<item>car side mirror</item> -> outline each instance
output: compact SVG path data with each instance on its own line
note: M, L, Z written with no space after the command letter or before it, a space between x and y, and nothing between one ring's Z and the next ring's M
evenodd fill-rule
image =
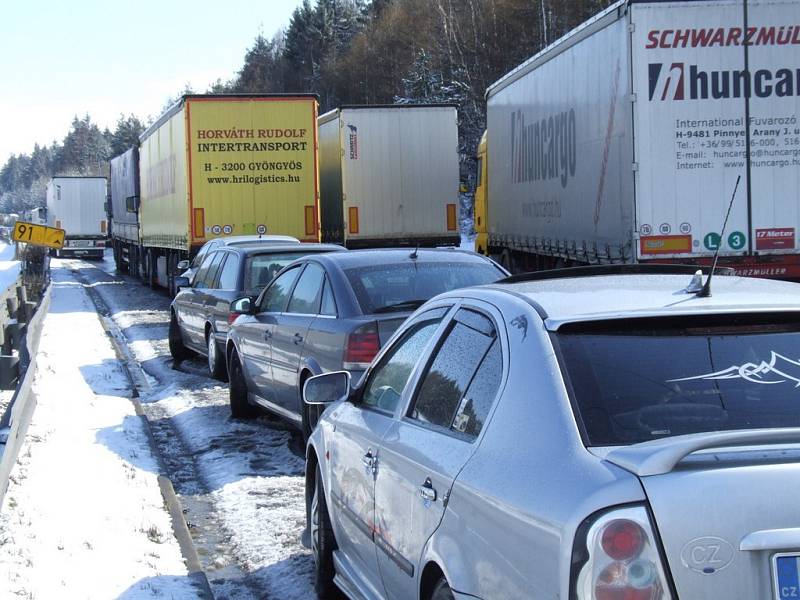
M248 296L239 298L231 302L230 307L230 312L237 314L244 314L248 315L253 313L255 306L252 298Z
M315 376L308 379L303 386L303 399L306 404L313 405L327 405L347 398L350 393L350 383L351 377L349 372L345 371L338 371Z
M179 261L176 266L176 270L180 272L182 272L186 270L190 267L190 261L185 259L180 261Z
M191 287L191 283L189 279L185 277L178 276L174 278L174 285L176 290L180 290L182 288L186 288Z

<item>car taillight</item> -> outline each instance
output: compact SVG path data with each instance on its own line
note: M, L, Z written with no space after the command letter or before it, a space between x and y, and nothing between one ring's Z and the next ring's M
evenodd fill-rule
M229 312L227 320L229 325L232 325L236 320L236 319L244 313L235 312L231 311L232 312Z
M343 368L347 370L363 370L367 368L380 349L380 341L376 324L373 322L360 327L348 334L345 349Z
M581 600L669 600L671 596L650 520L644 507L630 507L604 513L577 535L585 538L576 540L572 569L578 571L574 581L574 593L571 597Z

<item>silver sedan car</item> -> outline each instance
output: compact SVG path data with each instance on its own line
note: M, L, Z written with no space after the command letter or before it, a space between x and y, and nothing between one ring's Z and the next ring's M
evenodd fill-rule
M702 599L781 600L800 596L800 285L782 282L715 276L707 298L683 268L598 268L512 277L500 283L444 293L425 304L398 330L353 389L347 373L327 373L306 381L304 401L328 406L307 446L306 488L309 538L316 564L316 589L323 599L342 589L350 598L433 599L559 599L630 600Z

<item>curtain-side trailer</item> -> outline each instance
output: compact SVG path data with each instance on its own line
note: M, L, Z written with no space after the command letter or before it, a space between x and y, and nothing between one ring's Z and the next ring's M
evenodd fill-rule
M458 219L459 185L457 114L455 105L408 105L362 106L341 106L319 117L320 144L321 230L323 241L341 243L350 248L385 246L432 246L459 243Z
M106 245L107 233L107 217L105 209L107 194L107 179L103 177L85 177L59 176L51 179L46 188L47 225L66 230L64 247L56 251L58 257L82 257L102 259Z
M800 39L800 3L789 0L744 0L643 1L619 1L493 84L487 91L487 197L484 209L487 224L482 248L516 271L574 264L652 261L708 263L716 250L720 251L720 264L734 267L739 274L785 278L800 278L797 238L800 221ZM738 178L742 177L724 234L723 224Z
M139 222L141 275L151 284L171 288L178 261L192 257L205 242L217 237L235 235L286 234L307 241L319 241L317 138L317 96L306 95L185 95L140 136L139 157L140 181Z
M112 225L111 229L112 243L115 262L118 269L137 277L140 262L139 251L140 243L139 234L138 211L140 195L139 188L139 156L138 147L133 147L110 161L110 183L111 217Z

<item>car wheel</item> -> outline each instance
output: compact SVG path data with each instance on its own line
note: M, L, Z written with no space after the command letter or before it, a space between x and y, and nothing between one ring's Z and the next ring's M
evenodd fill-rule
M304 443L307 443L313 431L319 416L315 408L305 403L302 396L302 392L305 382L310 376L306 371L300 379L299 389L300 403L301 425Z
M454 596L450 587L446 580L443 578L441 578L434 587L429 600L454 600Z
M227 381L227 370L214 336L213 331L209 330L207 337L207 361L209 372L212 378L222 381Z
M230 359L228 371L230 380L229 391L229 395L231 414L232 418L247 419L257 416L258 412L256 408L247 401L247 388L240 360L236 351L233 351Z
M169 347L170 352L175 362L179 363L186 359L191 357L192 353L185 345L182 338L180 328L174 311L171 315L168 337Z
M311 501L310 520L311 546L315 567L315 590L319 598L323 600L342 597L334 581L335 572L333 554L337 547L331 524L319 465L317 465L315 475L315 488Z

